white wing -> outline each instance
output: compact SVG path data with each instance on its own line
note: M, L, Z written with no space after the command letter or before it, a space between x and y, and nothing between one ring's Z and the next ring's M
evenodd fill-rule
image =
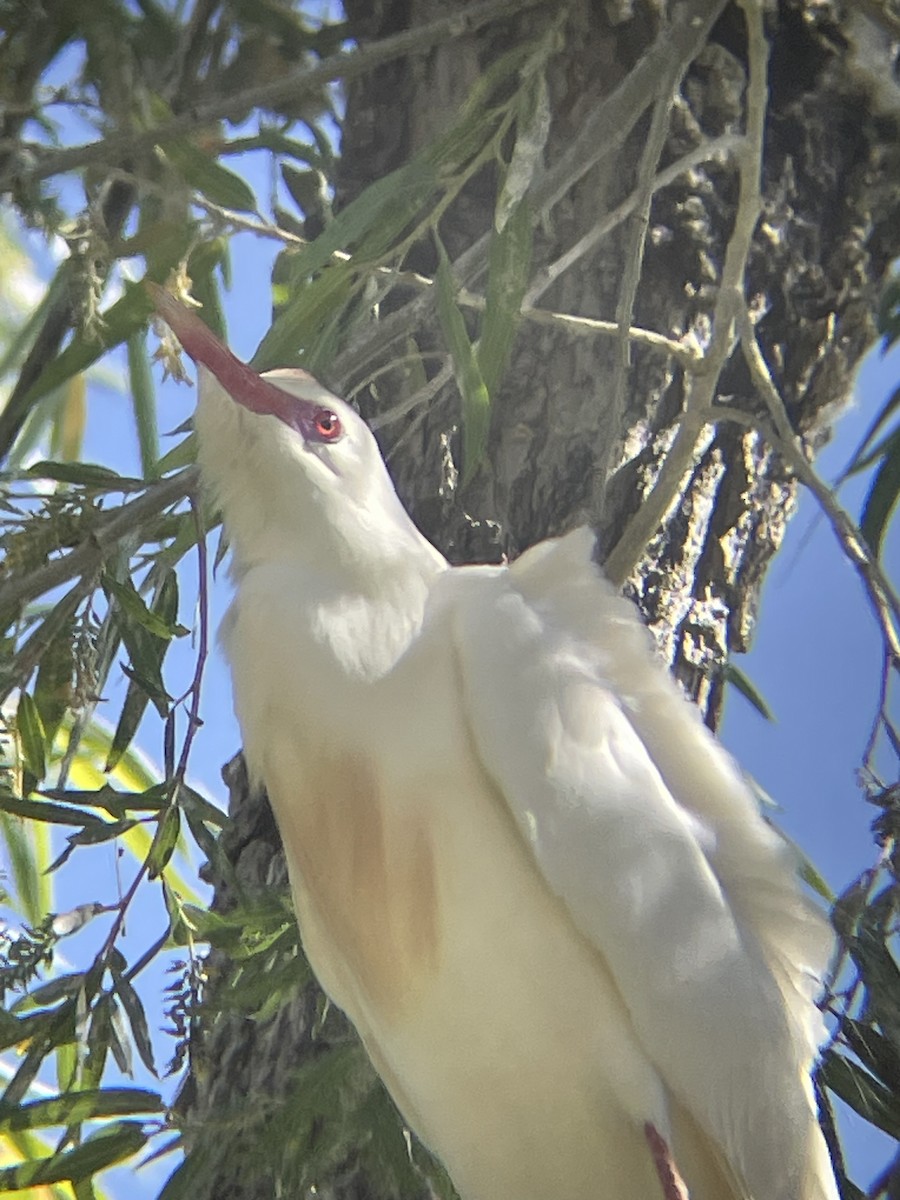
M738 770L654 657L634 609L605 581L591 561L593 536L583 529L559 541L543 543L508 568L449 571L438 584L453 612L456 646L472 736L485 768L501 790L550 888L565 901L578 927L597 946L612 970L644 1047L670 1089L724 1153L737 1179L754 1200L823 1200L837 1196L825 1146L815 1119L809 1071L824 1030L813 1000L832 948L828 926L799 890L793 853L762 818Z

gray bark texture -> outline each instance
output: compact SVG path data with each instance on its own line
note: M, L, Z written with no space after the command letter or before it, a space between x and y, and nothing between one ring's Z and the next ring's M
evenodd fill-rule
M838 3L780 0L768 16L770 94L763 173L764 207L749 256L747 286L764 352L795 428L813 450L850 392L853 370L873 337L872 315L885 268L900 251L897 199L898 127L858 56L848 13ZM587 519L597 526L601 559L641 504L674 434L686 387L680 364L655 348L633 345L620 413L611 409L618 349L614 336L577 336L563 328L523 321L501 392L493 402L487 458L464 487L457 472L461 402L451 381L429 402L379 432L400 494L422 529L453 562L496 561ZM566 8L547 78L552 122L542 164L547 181L573 157L595 155L596 164L570 184L536 229L534 277L632 193L648 135L653 95L625 113L611 103L654 53L660 58L653 75L684 69L657 172L707 139L742 130L748 52L743 14L735 3L698 6L710 32L680 67L676 41L659 53L660 7L649 0L574 1ZM194 1071L181 1101L197 1164L191 1192L199 1200L261 1200L309 1193L344 1198L429 1195L437 1185L373 1167L373 1146L386 1132L364 1131L356 1143L322 1122L260 1156L263 1124L289 1129L299 1067L349 1038L337 1013L326 1014L313 984L299 986L278 1012L259 1022L227 1009L234 966L214 951L192 1048ZM763 573L782 540L796 485L765 437L755 429L724 421L704 433L680 496L628 584L669 660L714 725L721 703L721 665L729 653L747 648ZM349 87L337 203L346 204L367 185L407 160L440 133L486 66L549 16L540 5L420 56L389 63ZM694 165L653 198L631 324L706 344L723 260L734 219L739 179L731 158ZM232 879L210 868L221 911L243 896L287 887L277 834L264 798L250 795L238 760L227 771L234 825L223 841ZM615 320L639 217L633 215L600 240L537 301L542 307L582 317ZM354 34L363 44L447 13L447 0L347 0ZM442 237L452 260L492 227L497 180L485 168L443 218ZM717 396L750 414L763 412L743 359L737 352L723 369ZM351 1109L383 1113L371 1071L352 1054L342 1093ZM403 380L395 370L358 396L364 416L376 417L402 400ZM438 345L437 323L426 312L413 337L424 356ZM330 1141L329 1170L313 1179L301 1168L306 1156ZM431 243L410 250L408 268L431 275L437 263ZM397 289L382 302L381 321L411 296ZM462 282L478 291L478 269Z

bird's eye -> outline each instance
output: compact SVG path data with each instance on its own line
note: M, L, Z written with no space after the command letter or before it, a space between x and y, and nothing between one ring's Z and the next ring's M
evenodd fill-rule
M315 413L314 424L315 432L324 442L335 442L342 434L343 430L341 421L335 412L326 408L321 408Z

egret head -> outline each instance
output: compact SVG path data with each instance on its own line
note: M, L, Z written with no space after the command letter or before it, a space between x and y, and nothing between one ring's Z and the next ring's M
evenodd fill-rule
M357 413L303 370L279 369L260 375L234 356L197 316L161 289L153 287L152 294L159 311L198 366L198 405L195 419L202 476L221 509L239 572L259 562L282 558L305 559L318 569L366 564L369 569L420 548L423 540L398 500L374 436Z

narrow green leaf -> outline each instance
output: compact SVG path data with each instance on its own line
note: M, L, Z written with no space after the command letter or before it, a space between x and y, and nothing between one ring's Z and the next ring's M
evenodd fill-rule
M72 1181L71 1185L75 1196L75 1200L99 1200L97 1193L90 1178L84 1178Z
M142 792L121 791L107 784L96 790L90 791L63 789L45 789L39 794L51 800L64 802L77 807L93 807L102 808L116 818L125 818L130 812L150 811L159 811L168 804L169 786L165 783L153 785ZM89 819L94 819L92 814L88 814Z
M34 700L40 714L47 744L51 747L71 701L74 666L74 622L70 618L55 635L50 644L41 656L34 688Z
M443 246L439 245L440 260L436 278L437 290L437 312L452 358L455 376L462 400L463 450L463 484L471 478L485 453L490 420L490 396L484 381L466 329L464 318L456 303L451 267Z
M123 1010L127 1016L135 1046L144 1065L153 1075L157 1074L147 1018L142 1002L132 984L123 975L116 975L115 989L121 1001Z
M67 1180L74 1181L87 1178L138 1153L147 1142L147 1136L139 1122L118 1122L93 1133L83 1144L68 1152L34 1160L0 1170L0 1192L14 1191Z
M192 464L196 461L197 449L197 439L196 434L192 432L185 438L171 449L159 460L158 469L160 476Z
M142 328L131 334L127 339L127 356L130 388L140 455L142 473L147 480L158 476L159 440L157 421L155 389L146 344L146 330Z
M26 692L21 692L19 699L16 720L16 725L21 743L23 756L27 768L37 781L42 779L46 771L46 744L45 733L38 708L32 696Z
M97 815L75 808L45 800L36 800L19 797L0 789L0 810L25 819L67 825L90 826L107 826L105 822Z
M228 815L220 808L187 784L181 784L179 790L179 800L186 811L194 813L199 819L212 824L219 828L223 828L229 820Z
M42 889L32 833L33 827L3 811L0 805L0 829L6 849L6 857L15 887L17 908L32 926L38 926L46 914L46 910L42 905ZM4 800L8 793L3 793Z
M872 445L880 430L900 406L900 387L897 387L870 425L847 467L843 471L841 479L860 472L869 466L880 457L890 452L895 442L900 436L900 426L896 426L876 443Z
M883 338L882 353L886 352L900 337L900 278L894 277L887 284L883 290L879 305L877 320L878 331Z
M174 139L165 142L163 148L166 156L178 170L188 184L214 203L223 207L239 211L256 212L258 207L253 191L244 179L205 153L187 139Z
M731 684L757 711L766 721L773 722L775 719L771 709L757 688L745 673L730 660L724 666L722 670L722 677L725 682Z
M883 460L875 475L865 500L860 525L861 532L876 557L880 557L883 539L894 509L900 496L900 444L899 442Z
M161 674L161 666L168 643L167 639L157 637L135 620L129 621L124 609L120 609L124 618L121 632L132 663L132 671L125 670L131 680L108 754L106 770L110 771L117 765L133 739L150 699L164 719L167 714L168 700ZM170 570L163 578L150 609L168 630L176 627L178 603L178 585L174 570Z
M110 998L110 1033L109 1046L118 1069L121 1073L129 1078L133 1078L133 1056L126 1023L123 1017L121 1007L114 998Z
M161 1113L164 1107L158 1094L144 1089L134 1088L104 1088L95 1090L64 1094L15 1106L0 1105L0 1132L77 1124L99 1117L115 1117Z
M477 361L490 400L495 397L510 358L520 318L521 306L528 283L531 261L533 224L530 206L523 200L512 210L501 231L492 236L489 252L489 269L484 318L477 348Z
M56 871L66 863L76 848L86 845L97 845L116 839L133 828L138 823L136 819L114 821L107 823L101 822L97 825L86 825L75 834L69 835L66 847L46 869L48 874Z
M181 828L180 811L176 804L172 804L159 821L155 835L148 854L147 862L148 878L153 879L158 877L169 861L177 843Z
M825 1085L868 1122L895 1139L900 1139L900 1103L896 1097L858 1064L832 1051L826 1057L820 1068L820 1076Z
M129 578L121 582L108 574L103 574L102 585L107 594L115 597L124 613L135 621L155 637L164 640L185 636L189 631L182 625L164 620L159 613L149 609ZM177 590L177 580L175 586Z
M830 906L834 904L836 898L833 890L809 858L798 850L800 865L799 872L802 880Z
M29 467L26 473L33 477L52 480L63 483L79 485L106 491L116 491L120 486L141 482L123 477L113 470L97 464L81 462L61 462L41 461Z

